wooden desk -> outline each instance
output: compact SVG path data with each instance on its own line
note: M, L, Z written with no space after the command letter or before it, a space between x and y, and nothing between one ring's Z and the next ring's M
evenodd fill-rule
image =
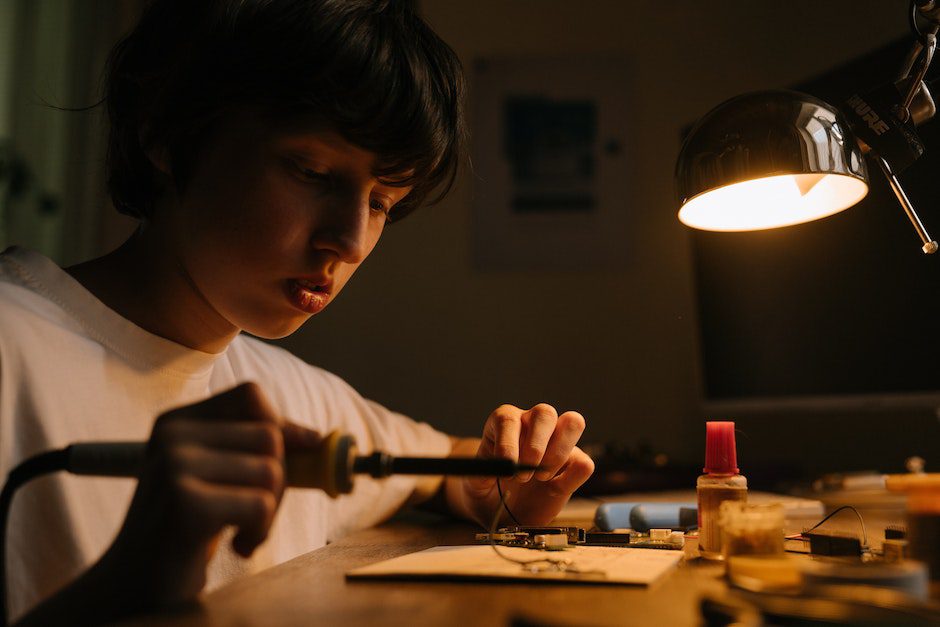
M473 543L476 527L435 517L410 515L406 520L396 520L377 528L361 531L330 545L253 576L240 580L207 595L201 607L187 612L144 619L133 624L187 626L254 625L328 625L382 627L428 625L510 625L513 619L528 619L538 624L565 626L640 625L699 626L699 598L708 591L719 593L725 589L721 566L695 561L681 565L652 588L594 584L406 582L400 581L347 581L343 575L350 569L438 545Z
M728 592L721 565L698 559L683 563L652 588L616 585L539 583L462 583L439 581L347 581L344 574L351 569L434 546L472 543L477 527L422 513L409 513L382 526L356 533L334 543L258 574L237 581L207 595L198 607L185 611L140 618L126 624L136 625L185 627L325 625L383 627L436 625L461 626L543 625L547 627L659 625L679 626L701 626L700 603L704 596L724 597ZM870 540L876 548L882 543L884 524L902 521L894 515L866 515ZM850 515L827 523L828 528L857 532L857 521ZM798 531L804 521L791 521L792 531Z

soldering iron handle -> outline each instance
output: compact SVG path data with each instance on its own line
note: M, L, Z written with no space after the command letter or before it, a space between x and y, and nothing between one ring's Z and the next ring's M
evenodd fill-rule
M335 432L325 436L319 445L313 449L294 453L288 452L285 461L286 478L289 486L321 489L332 497L350 492L352 488L352 461L355 455L355 441L351 436ZM64 470L79 475L138 478L142 472L147 442L85 442L72 444L65 449L67 463Z
M353 487L353 464L356 454L356 444L353 436L334 431L324 436L317 448L295 453L288 452L285 458L285 465L287 484L292 487L311 488L320 489L333 498L351 492Z
M146 442L91 442L72 444L66 448L68 461L66 470L74 474L134 478L138 477L142 468L146 447Z

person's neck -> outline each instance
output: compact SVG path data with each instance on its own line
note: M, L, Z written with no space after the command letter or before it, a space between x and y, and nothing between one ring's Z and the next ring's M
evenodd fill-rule
M141 228L116 250L101 257L66 268L67 272L102 302L122 316L149 332L193 349L213 353L221 352L238 333L239 329L230 324L217 312L199 291L175 256L159 245L149 233Z

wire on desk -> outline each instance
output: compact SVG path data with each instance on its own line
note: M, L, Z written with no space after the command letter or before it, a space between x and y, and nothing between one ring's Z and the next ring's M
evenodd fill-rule
M854 512L859 521L863 535L863 546L868 547L868 542L866 528L863 519L858 511L854 506L849 505L845 505L836 509L810 528L805 530L802 533L784 537L785 539L792 540L796 540L803 539L804 534L808 533L816 529L842 511L848 509Z
M500 503L493 518L489 531L490 533L490 538L489 542L495 553L501 558L507 561L520 565L524 568L534 571L544 570L549 571L565 571L570 569L572 561L566 558L558 559L546 557L527 560L519 560L511 557L501 552L496 544L495 537L498 527L498 523L501 513L504 508L519 526L519 523L511 512L506 504L506 499L509 493L504 493L502 490L499 477L496 481L497 488L500 498ZM545 564L541 567L534 566L537 564Z

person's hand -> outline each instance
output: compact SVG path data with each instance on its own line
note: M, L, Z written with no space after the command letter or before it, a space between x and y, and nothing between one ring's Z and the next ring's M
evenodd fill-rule
M519 523L527 525L546 525L560 512L575 490L589 478L594 469L594 461L576 445L585 428L585 420L580 413L569 411L560 414L550 405L538 404L527 411L509 404L499 407L488 418L484 426L482 439L475 448L478 457L511 459L525 465L540 466L538 471L523 473L516 477L500 479L500 486L506 498L506 504ZM499 509L500 499L494 478L462 478L448 483L448 501L453 509L488 527ZM461 441L455 447L455 453L466 453L474 441ZM507 522L507 515L503 511L500 521Z
M148 444L140 480L122 529L100 563L110 572L123 570L123 578L138 578L141 608L173 604L194 599L205 585L206 568L217 547L220 534L228 525L237 529L231 545L238 554L247 557L267 538L284 489L284 451L314 447L321 439L315 432L279 418L257 385L247 383L198 403L173 410L158 417Z

